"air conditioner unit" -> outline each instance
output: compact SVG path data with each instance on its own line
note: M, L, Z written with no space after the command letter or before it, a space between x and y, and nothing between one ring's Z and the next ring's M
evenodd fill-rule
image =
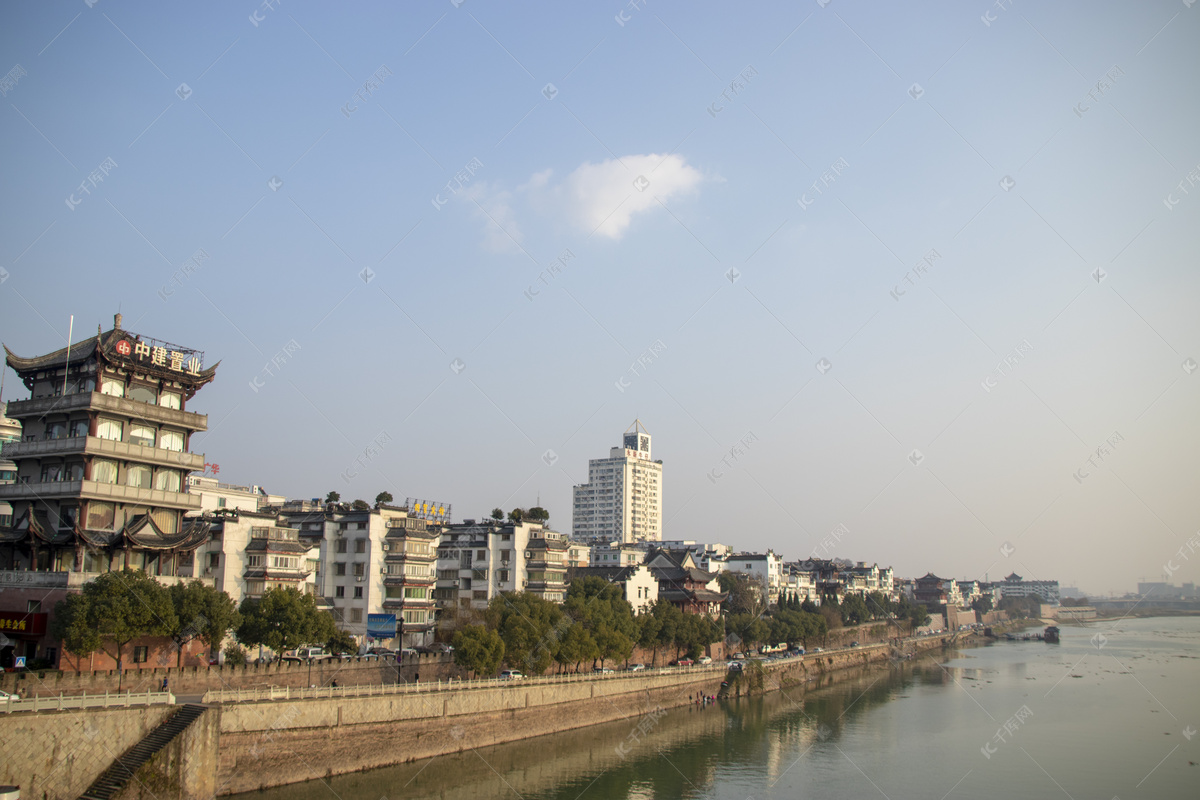
M356 582L361 582L365 581L365 576L356 576Z

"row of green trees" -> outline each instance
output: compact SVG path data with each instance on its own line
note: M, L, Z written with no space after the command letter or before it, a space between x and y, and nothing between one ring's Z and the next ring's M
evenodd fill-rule
M706 645L720 640L724 633L722 625L706 616L686 614L668 602L660 600L645 613L635 615L620 586L595 576L572 581L562 606L529 593L505 593L494 598L483 615L483 623L464 626L453 637L456 663L478 675L491 675L503 664L529 674L542 674L553 667L560 671L578 671L588 665L627 661L636 645L652 651L655 662L661 649L697 657Z
M257 598L245 598L238 607L226 593L200 581L182 582L167 587L142 571L128 569L102 574L84 585L79 594L70 594L55 606L52 632L69 652L81 657L99 651L110 655L123 673L129 644L143 636L168 637L176 647L175 664L181 666L184 646L198 638L213 652L232 630L238 643L247 647L266 646L277 655L305 644L322 643L334 653L352 652L357 648L352 636L338 628L329 612L318 609L315 597L292 588L272 588ZM228 663L245 663L245 653L236 647L226 649Z

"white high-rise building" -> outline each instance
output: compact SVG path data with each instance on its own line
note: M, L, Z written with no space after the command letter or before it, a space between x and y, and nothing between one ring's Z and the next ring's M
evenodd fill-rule
M623 446L611 448L609 458L589 460L588 483L573 487L573 538L596 543L662 541L662 461L651 458L651 436L637 419L623 435Z

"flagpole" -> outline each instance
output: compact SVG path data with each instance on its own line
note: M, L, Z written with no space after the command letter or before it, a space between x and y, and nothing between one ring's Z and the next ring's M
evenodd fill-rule
M73 314L70 317L66 362L64 366L63 396L67 395L67 375L69 371L69 361L71 345L71 340L73 337Z

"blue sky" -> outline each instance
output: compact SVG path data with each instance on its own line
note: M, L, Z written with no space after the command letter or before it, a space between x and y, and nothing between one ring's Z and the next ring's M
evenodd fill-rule
M664 463L664 534L804 557L811 553L890 563L903 575L1054 577L1092 591L1127 591L1138 578L1200 579L1197 525L1198 238L1200 207L1199 11L1183 2L984 3L587 4L432 3L341 7L295 2L186 5L97 1L6 6L0 33L6 79L0 125L0 338L18 354L37 354L63 345L71 313L79 335L122 311L127 329L202 350L222 367L191 407L209 414L210 431L192 441L226 480L296 497L393 495L452 502L457 519L538 501L569 531L571 486L640 417ZM23 396L10 371L6 398Z

